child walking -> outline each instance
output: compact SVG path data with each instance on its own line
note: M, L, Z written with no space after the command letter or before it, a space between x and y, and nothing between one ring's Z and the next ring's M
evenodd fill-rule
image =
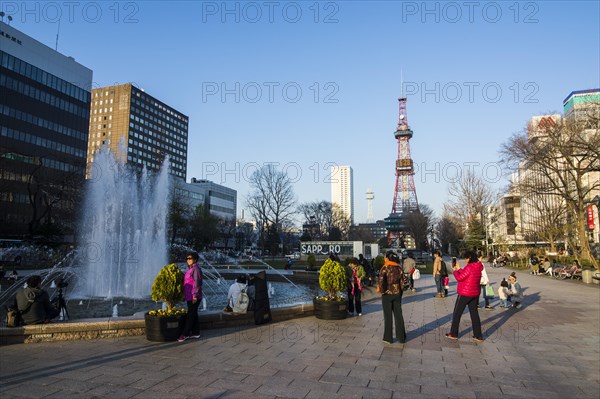
M507 300L508 298L509 293L508 282L504 279L503 279L500 285L500 287L498 287L498 296L500 300L500 305L502 308L506 308L510 307Z

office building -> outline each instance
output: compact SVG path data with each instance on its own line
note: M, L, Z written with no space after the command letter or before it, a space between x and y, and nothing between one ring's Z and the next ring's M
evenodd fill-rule
M597 121L600 117L600 89L590 89L586 90L580 90L571 92L563 101L563 109L564 117L568 119L573 118L592 118Z
M10 26L0 21L0 236L66 235L73 232L77 209L79 190L84 180L90 109L92 70Z
M225 220L236 221L237 209L237 194L236 190L220 185L208 180L192 178L191 182L179 186L183 193L187 193L187 198L191 198L190 205L194 208L201 204L205 205L209 210L211 214Z
M170 175L186 180L188 133L188 117L129 83L125 84L93 89L89 126L89 142L87 150L88 168L88 178L91 173L90 166L94 159L94 153L105 145L122 161L141 171L145 166L148 171L158 171L167 155L170 162L169 171Z
M353 186L353 169L349 166L334 166L331 170L331 201L333 206L337 205L343 212L346 217L350 219L353 225L354 209Z

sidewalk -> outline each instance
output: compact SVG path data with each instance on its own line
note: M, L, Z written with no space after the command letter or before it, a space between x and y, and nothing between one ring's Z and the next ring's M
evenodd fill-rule
M4 346L0 348L0 397L5 398L221 398L477 398L596 398L600 396L600 287L517 272L526 295L523 308L480 310L486 342L479 344L472 342L468 312L462 317L459 342L448 341L443 335L448 332L456 294L456 282L451 278L450 297L432 298L435 290L432 276L425 276L416 282L417 292L404 294L403 308L408 334L407 344L383 345L383 318L379 299L365 301L362 317L330 322L308 317L256 327L204 331L201 339L177 343L152 343L141 337ZM495 289L512 269L487 267L488 273Z

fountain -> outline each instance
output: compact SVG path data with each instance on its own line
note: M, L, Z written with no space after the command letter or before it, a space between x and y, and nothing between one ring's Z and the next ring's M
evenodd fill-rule
M143 298L148 297L153 280L161 267L167 263L166 223L169 192L168 159L165 160L160 171L156 176L152 176L144 169L140 176L126 165L119 163L108 149L103 148L96 154L92 169L92 178L87 181L86 195L80 235L81 269L75 295L87 297L112 297Z
M58 295L58 282L68 282L69 288L64 289L66 301L79 306L70 306L69 318L73 319L130 315L157 307L150 299L151 285L160 268L168 263L166 229L169 195L168 159L159 172L153 176L144 170L141 174L137 174L125 165L119 163L108 149L104 148L96 154L91 172L92 178L86 182L86 191L79 233L78 248L72 250L52 268L37 272L43 279L43 284L52 298ZM229 284L212 264L200 253L204 275L204 297L201 306L202 311L222 309L226 301ZM283 274L266 263L259 260L265 267L279 273L287 283L273 283L269 291L272 297L278 284L284 285L276 290L281 297L271 299L272 307L285 306L309 301L314 295L313 290L297 286ZM0 304L5 304L14 297L16 290L25 283L25 275L16 284L0 293ZM193 249L181 247L187 252ZM185 271L185 263L179 266Z

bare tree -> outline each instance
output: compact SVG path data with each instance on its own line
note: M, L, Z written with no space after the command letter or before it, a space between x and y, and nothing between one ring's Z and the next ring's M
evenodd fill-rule
M330 230L334 228L339 231L341 240L346 240L352 223L351 220L339 205L337 203L332 205L331 210L331 226Z
M469 248L473 249L481 246L481 240L485 237L482 233L483 219L485 211L492 201L493 197L492 189L489 185L481 176L477 176L472 169L468 169L460 178L452 182L448 188L450 200L443 205L444 214L450 218L461 234L465 244Z
M277 233L291 220L295 212L296 201L292 183L288 175L282 171L278 170L274 164L268 164L254 172L250 178L250 185L252 189L246 200L250 212L255 219L261 231L261 240L264 244L265 233L270 229L274 228Z
M600 190L600 122L596 115L586 117L579 115L577 117L558 120L525 130L512 136L501 148L502 159L508 169L512 171L520 170L534 172L538 177L533 184L527 179L520 183L522 189L529 193L557 197L564 202L567 210L567 223L573 225L581 250L580 255L582 259L590 262L598 269L598 261L593 258L588 240L585 209L592 196Z
M451 256L453 252L458 250L458 246L461 236L458 228L454 222L452 217L448 214L444 213L439 221L436 226L436 234L439 240L442 250L447 250Z
M170 245L174 244L185 239L189 225L189 220L191 219L193 210L192 208L191 201L182 194L181 182L175 181L173 188L170 194L170 198L168 218L168 230Z
M427 248L428 246L427 236L430 231L430 227L434 222L434 212L427 204L419 204L419 211L410 212L406 218L406 232L412 236L415 242L416 248L422 250Z
M318 226L318 229L313 229L311 239L332 239L332 237L336 239L347 239L351 224L351 220L344 212L339 205L326 201L317 201L302 204L298 207L298 211L304 216L305 224L313 226Z
M550 251L556 252L557 241L567 234L568 228L565 217L567 210L565 203L555 196L543 195L530 188L536 186L534 182L527 184L519 184L523 187L520 189L522 205L521 206L522 216L524 219L524 232L530 239L547 241L550 247Z
M332 206L331 202L325 201L315 201L302 204L298 206L298 211L304 216L304 224L314 226L319 228L311 228L311 238L314 240L324 239L328 237L329 232L332 226Z
M467 169L467 171L458 179L452 182L448 187L449 201L443 205L445 215L453 215L459 225L468 226L471 221L480 218L486 207L492 202L493 194L489 184L485 182L483 178L476 175L471 169Z

